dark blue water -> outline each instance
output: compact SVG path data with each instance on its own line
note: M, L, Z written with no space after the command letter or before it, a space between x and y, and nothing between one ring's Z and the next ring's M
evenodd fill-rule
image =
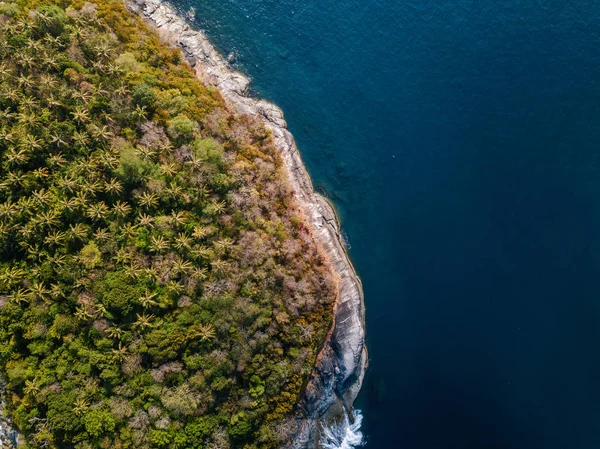
M588 0L403 0L175 0L180 7L196 6L198 22L224 53L237 52L239 68L253 76L255 91L281 105L316 184L326 189L339 207L355 264L363 280L366 294L371 367L360 400L370 449L599 449L600 439L600 2Z

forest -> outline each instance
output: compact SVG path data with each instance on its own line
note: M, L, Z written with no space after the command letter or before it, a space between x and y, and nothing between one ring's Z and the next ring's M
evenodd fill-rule
M178 50L165 46L154 32L118 0L76 1L19 0L0 2L0 370L8 416L24 436L27 448L279 448L296 430L295 407L331 323L337 282L289 188L282 162L268 131L256 118L232 114L216 89L201 84Z

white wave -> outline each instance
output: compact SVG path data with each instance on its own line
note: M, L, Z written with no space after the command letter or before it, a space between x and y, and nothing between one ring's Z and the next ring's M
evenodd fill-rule
M352 424L346 415L344 421L331 427L324 427L321 440L321 444L324 449L351 449L361 447L365 444L363 433L360 430L363 417L360 410L354 410L354 421Z

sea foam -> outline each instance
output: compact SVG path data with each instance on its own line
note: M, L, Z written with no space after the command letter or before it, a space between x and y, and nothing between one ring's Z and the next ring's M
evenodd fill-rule
M364 446L365 442L363 434L360 429L361 427L363 417L360 410L354 410L354 421L352 424L346 415L344 421L331 427L324 427L321 440L321 444L324 449L351 449Z

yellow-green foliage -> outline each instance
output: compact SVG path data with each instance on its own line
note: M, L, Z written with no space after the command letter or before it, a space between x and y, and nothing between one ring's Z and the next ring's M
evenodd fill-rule
M117 0L101 0L95 4L76 1L21 0L0 4L0 371L5 382L8 413L24 435L29 447L72 448L124 448L279 447L294 430L291 414L331 320L334 284L285 183L280 159L264 126L249 117L231 115L218 92L198 82L178 51L167 47Z

